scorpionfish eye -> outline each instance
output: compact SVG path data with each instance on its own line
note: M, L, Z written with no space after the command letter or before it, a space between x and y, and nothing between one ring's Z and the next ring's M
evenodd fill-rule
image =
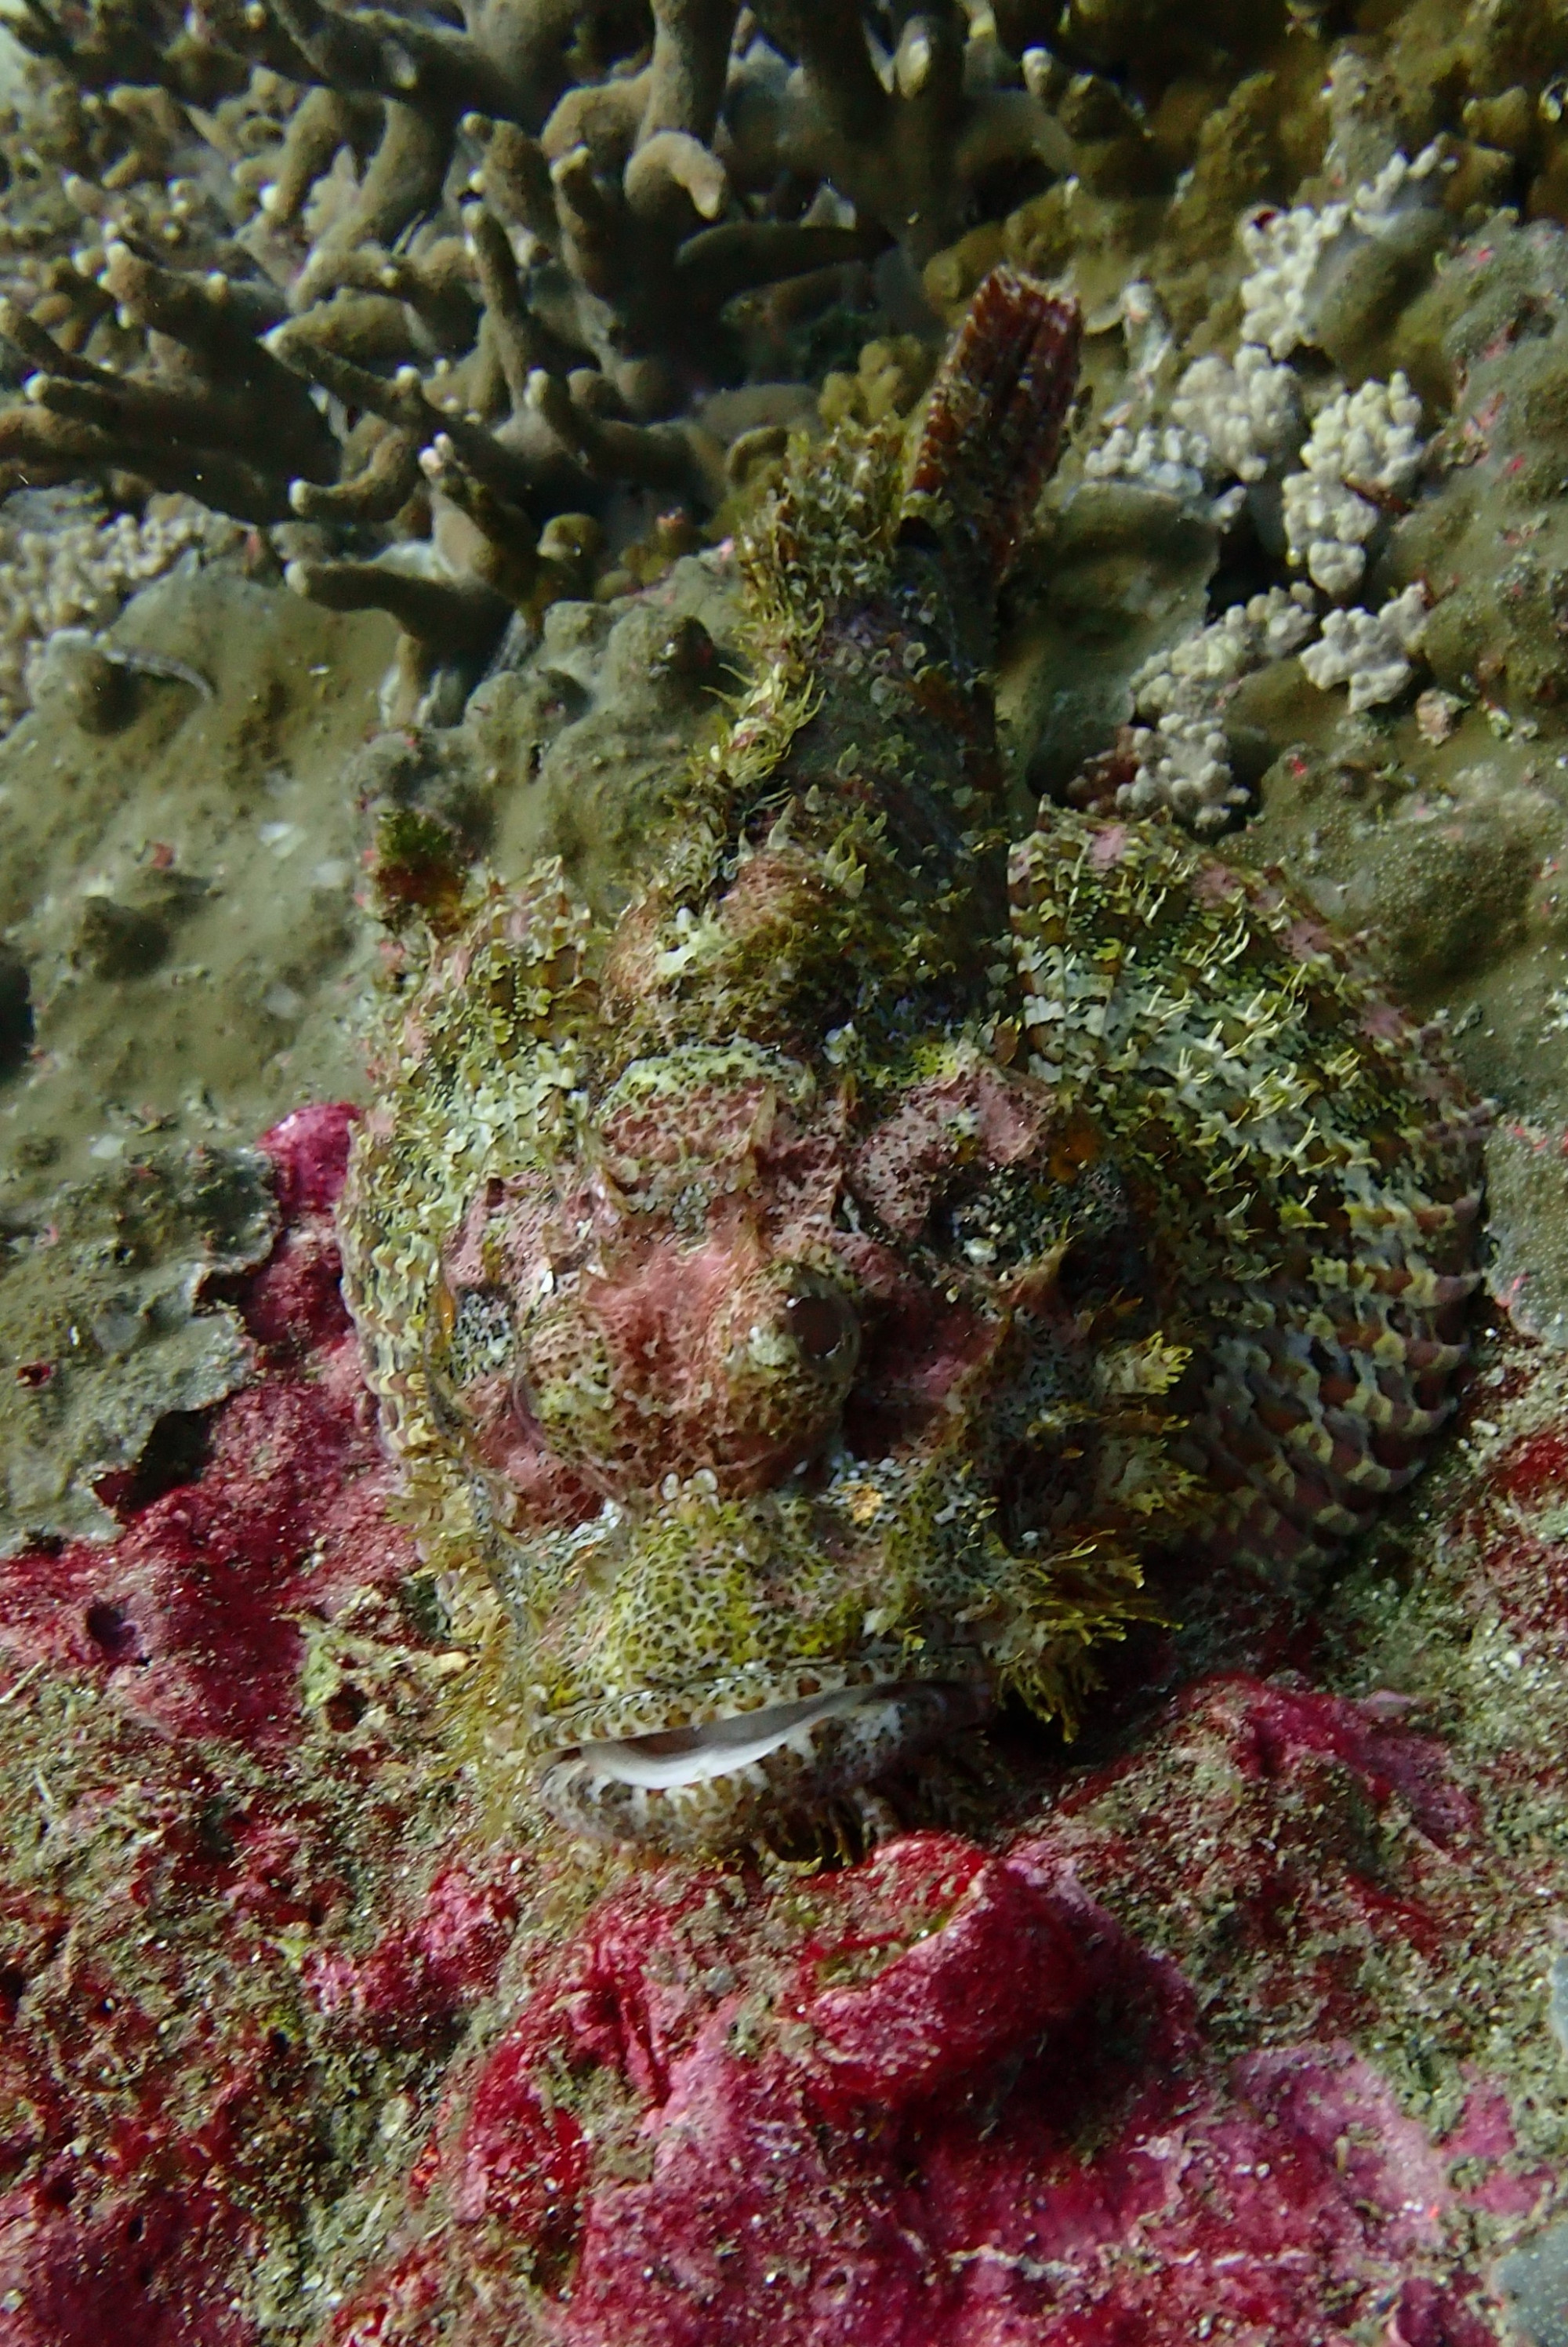
M853 1297L834 1272L789 1259L748 1257L743 1251L713 1241L695 1247L657 1247L632 1268L569 1277L519 1315L512 1409L548 1450L597 1488L621 1501L657 1491L666 1477L708 1470L730 1494L761 1491L805 1462L834 1430L850 1390L860 1352L859 1320Z
M858 1351L858 1324L849 1301L840 1291L805 1290L789 1294L784 1300L785 1327L804 1360L825 1374L851 1366Z

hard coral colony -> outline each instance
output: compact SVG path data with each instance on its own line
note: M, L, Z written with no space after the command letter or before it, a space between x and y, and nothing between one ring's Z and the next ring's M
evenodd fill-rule
M30 204L14 197L15 289L0 321L27 395L0 418L0 482L34 487L90 478L190 495L250 523L293 531L289 584L333 610L386 609L405 631L390 712L451 716L515 620L614 570L639 513L656 559L660 520L685 529L723 504L780 426L764 405L749 425L691 411L693 395L736 380L735 302L798 282L812 291L897 241L917 269L961 227L976 181L1033 168L1051 125L1012 67L997 87L965 88L960 12L910 18L886 88L855 11L783 1L743 12L733 0L497 0L469 8L347 8L315 0L223 1L201 10L59 9L37 0L13 18L17 37L67 77L57 132L71 161ZM788 332L788 301L761 339Z
M869 1798L924 1747L1009 1694L1071 1725L1100 1640L1142 1612L1144 1562L1183 1541L1281 1574L1351 1535L1416 1473L1465 1351L1483 1118L1437 1051L1303 903L1191 847L1173 828L1050 810L1009 860L989 682L996 596L1072 399L1080 325L1075 306L1004 269L984 283L942 368L908 468L899 428L846 429L794 464L743 551L753 685L690 776L652 882L613 925L594 920L548 867L435 947L355 1145L343 1217L347 1292L429 1557L489 1556L518 1634L513 1694L556 1815L606 1837L700 1848Z

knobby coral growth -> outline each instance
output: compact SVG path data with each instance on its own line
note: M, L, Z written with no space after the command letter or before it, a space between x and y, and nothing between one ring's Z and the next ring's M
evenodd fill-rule
M873 290L931 330L915 281L954 241L1082 168L1110 84L1083 65L1122 55L1115 44L943 0L917 11L707 0L481 0L417 12L326 0L227 0L169 22L101 0L71 13L31 0L16 28L47 73L18 129L4 334L22 395L0 414L0 486L97 477L125 501L174 488L275 532L295 588L338 609L375 604L393 611L412 643L394 712L425 707L449 716L517 614L582 588L671 507L701 520L721 508L792 403L766 399L767 372L816 371L801 338L845 295L864 307ZM1150 188L1173 187L1183 151L1147 134L1154 87L1192 65L1180 36L1148 48L1150 88L1123 123ZM1236 21L1204 54L1224 82L1271 36ZM713 392L749 374L751 403L725 409Z

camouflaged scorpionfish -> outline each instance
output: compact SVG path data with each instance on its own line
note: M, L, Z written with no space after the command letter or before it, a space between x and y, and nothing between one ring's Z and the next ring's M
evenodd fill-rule
M987 282L939 377L912 465L896 432L843 436L798 464L743 553L755 683L687 785L661 869L618 924L595 925L551 867L490 902L434 957L401 1029L389 1090L361 1128L344 1214L349 1297L432 1556L487 1558L516 1620L515 1702L548 1807L580 1830L681 1848L727 1842L844 1802L1009 1692L1070 1723L1093 1644L1138 1610L1142 1560L1179 1537L1279 1563L1344 1540L1415 1473L1463 1352L1481 1117L1419 1033L1302 904L1194 849L1175 829L1048 812L1008 864L987 666L997 586L1050 463L1075 378L1076 311L1002 272Z

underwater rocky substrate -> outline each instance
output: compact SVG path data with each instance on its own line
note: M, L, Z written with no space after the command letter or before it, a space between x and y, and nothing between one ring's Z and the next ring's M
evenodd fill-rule
M1169 1585L1175 1630L1144 1632L1116 1660L1081 1753L1007 1722L946 1794L947 1817L836 1870L599 1862L507 1822L518 1786L487 1695L488 1622L424 1575L388 1513L388 1479L339 1293L332 1214L352 1112L306 1109L264 1136L282 1227L266 1261L227 1284L252 1363L165 1489L120 1491L118 1537L25 1547L0 1568L5 1686L6 2187L0 2209L4 2336L33 2347L138 2341L655 2341L1005 2339L1383 2336L1462 2346L1555 2335L1568 2130L1563 2086L1568 1396L1558 1358L1499 1326L1489 1337L1450 1454L1303 1623L1247 1585Z
M1549 2346L1568 2332L1568 1058L1566 570L1568 35L1544 6L1174 10L1157 0L890 11L614 6L376 12L291 1L166 15L96 5L27 24L44 55L0 131L0 2342L22 2347L786 2342L1388 2342L1388 2347ZM737 691L730 543L796 430L915 414L948 325L996 260L1075 284L1090 321L1085 407L1013 590L998 687L1019 821L1035 796L1173 811L1378 937L1384 967L1502 1109L1487 1157L1494 1309L1447 1450L1302 1619L1238 1578L1173 1568L1071 1749L1010 1716L910 1797L917 1828L831 1865L620 1866L536 1831L500 1706L488 1601L425 1570L405 1530L341 1299L333 1212L372 999L412 891L558 854L595 907L613 909L716 694Z

